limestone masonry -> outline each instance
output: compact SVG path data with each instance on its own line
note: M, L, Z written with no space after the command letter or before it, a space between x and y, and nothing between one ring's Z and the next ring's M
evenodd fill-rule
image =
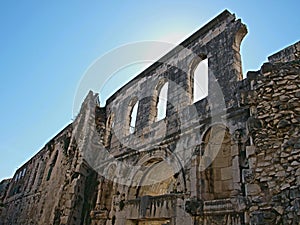
M248 72L243 80L240 52L241 41L247 33L247 27L232 14L226 10L124 86L108 99L105 107L100 107L97 94L89 92L76 119L53 138L34 156L17 170L13 178L0 182L0 225L80 225L170 225L269 224L300 224L300 41L269 57L258 72ZM199 100L196 95L198 78L196 72L198 65L204 62L208 64L208 94Z

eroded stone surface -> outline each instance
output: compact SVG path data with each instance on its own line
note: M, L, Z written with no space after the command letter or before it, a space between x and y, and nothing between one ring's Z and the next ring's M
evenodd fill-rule
M248 72L246 80L242 75L239 47L247 32L246 27L229 12L225 11L182 43L184 49L177 47L114 94L108 101L104 108L100 108L97 94L90 92L87 96L75 121L64 129L30 160L17 170L13 178L0 183L0 224L62 224L123 225L136 224L143 225L181 224L299 224L300 212L300 81L299 42L275 54L256 72ZM198 63L207 57L208 61L208 97L193 103L193 72ZM160 89L168 81L168 100L166 116L163 120L157 121L157 105ZM129 129L132 107L139 102L135 128L133 132ZM114 158L105 158L103 152L109 153ZM224 98L219 102L220 92Z

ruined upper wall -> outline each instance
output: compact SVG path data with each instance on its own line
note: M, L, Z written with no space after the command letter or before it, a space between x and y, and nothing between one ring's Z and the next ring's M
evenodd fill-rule
M139 101L135 133L139 136L143 135L146 140L149 136L153 139L157 138L161 138L163 127L165 127L167 136L178 132L178 116L186 109L200 104L198 115L207 116L212 111L219 107L223 110L225 108L232 108L237 107L238 101L235 95L235 91L238 86L238 82L243 78L240 54L240 45L243 38L247 32L246 26L231 13L226 10L202 28L139 75L120 89L107 101L106 112L108 120L112 114L113 116L114 131L119 140L131 136L129 132L130 114L133 106L135 102ZM197 66L203 59L208 59L208 94L207 98L195 103L193 101L194 92L193 87L194 71ZM167 98L168 102L165 120L158 122L154 121L157 115L156 107L157 105L157 96L159 93L160 87L168 81L168 93ZM190 117L184 120L189 121ZM222 104L217 103L222 100Z
M72 157L68 152L72 130L72 126L68 125L45 145L40 151L23 165L16 171L7 188L3 199L4 205L3 212L0 216L0 224L47 224L52 223L55 217L53 213L59 202L58 200L62 197L62 192L61 188L65 183L65 175L69 166L71 166L66 162L72 162Z
M268 57L269 62L274 64L278 63L282 63L291 61L296 60L300 58L300 41L299 41L294 44L289 46L282 50Z
M136 82L148 76L157 76L166 70L166 63L170 66L174 65L179 62L182 63L183 59L190 60L189 55L195 54L201 58L201 59L213 57L218 57L219 60L224 57L224 53L229 54L228 50L235 50L237 54L228 56L231 63L235 63L234 68L237 70L231 76L225 78L232 81L241 80L242 78L242 71L240 55L239 51L241 42L244 37L247 33L247 29L245 25L241 23L240 19L237 20L234 14L231 13L227 10L224 11L193 34L168 53L159 59L133 79L118 90L107 100L107 106L110 106L111 102L118 100L118 96L126 93L128 89L133 87L137 90ZM226 66L226 62L220 60L218 69L222 71L221 67Z

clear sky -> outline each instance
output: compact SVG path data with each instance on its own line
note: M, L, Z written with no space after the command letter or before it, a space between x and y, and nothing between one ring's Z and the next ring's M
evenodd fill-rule
M94 60L112 49L124 44L136 41L153 40L167 41L177 43L183 40L225 9L231 11L247 25L249 32L242 45L243 71L258 70L269 55L299 40L300 34L300 18L299 14L300 4L298 0L290 1L239 1L235 0L227 1L158 0L146 1L102 1L98 0L82 1L77 0L61 1L35 1L31 0L21 1L12 0L8 1L0 1L0 49L1 101L0 120L1 124L0 143L0 179L12 177L16 169L42 148L51 138L73 120L73 101L77 86L85 71Z

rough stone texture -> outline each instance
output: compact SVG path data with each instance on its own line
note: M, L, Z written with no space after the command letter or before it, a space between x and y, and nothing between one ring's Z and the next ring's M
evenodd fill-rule
M96 180L96 174L86 165L80 160L82 160L76 151L76 144L71 138L73 126L69 125L47 144L42 150L19 169L16 172L11 181L4 200L4 205L0 219L0 224L75 224L79 221L83 221L87 215L84 215L83 208L90 199L85 197L84 189L86 184L95 186ZM90 179L91 176L95 180Z
M299 59L300 55L300 42L297 42L297 43L286 48L279 52L272 55L273 56L268 57L269 62L273 64L280 63L288 62L293 61Z
M255 163L249 165L252 179L247 181L246 193L250 201L250 207L249 214L253 224L298 224L300 212L299 204L300 190L299 176L300 140L300 111L298 110L300 105L299 97L300 83L300 65L299 60L287 62L281 62L281 60L270 64L265 64L253 79L251 79L253 96L249 105L252 109L250 118L252 118L262 125L254 127L251 131L251 137L252 147L249 147L247 158ZM288 51L286 49L274 55L281 55L281 58L290 58L282 55ZM287 49L292 49L296 46L292 46Z
M90 92L87 96L75 121L58 134L37 154L19 169L11 180L0 183L0 224L65 224L120 225L205 224L209 225L222 224L299 224L300 190L300 81L299 42L275 54L256 72L248 72L246 79L242 79L241 63L239 50L241 42L247 31L246 27L229 12L226 10L170 52L116 92L107 102L105 107L100 108L97 94ZM200 61L208 58L208 96L193 104L193 72ZM166 118L156 122L158 97L161 87L168 81L168 100ZM139 101L136 125L133 133L129 129L132 107Z

